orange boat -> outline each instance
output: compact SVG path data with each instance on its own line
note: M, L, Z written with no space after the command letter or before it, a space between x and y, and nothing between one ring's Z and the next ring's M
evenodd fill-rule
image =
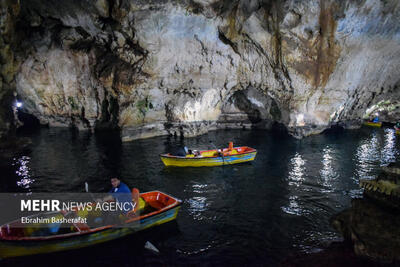
M46 253L81 248L109 241L158 225L168 222L175 219L181 204L180 200L164 193L157 191L142 193L135 196L136 191L132 191L133 198L137 200L140 208L134 212L126 214L122 224L116 225L102 225L93 227L88 223L73 223L67 224L63 223L61 228L57 229L57 232L52 231L55 223L39 223L33 224L28 227L22 227L22 218L0 226L0 258L4 258ZM43 213L30 216L28 217L55 218L66 218L66 211L58 211L60 212Z
M251 161L254 161L257 151L257 150L253 148L245 146L239 147L233 147L233 143L231 141L228 148L208 150L198 151L193 151L193 153L188 153L184 156L179 156L173 155L169 153L160 155L161 159L166 166L187 167L196 167L217 166L228 165Z

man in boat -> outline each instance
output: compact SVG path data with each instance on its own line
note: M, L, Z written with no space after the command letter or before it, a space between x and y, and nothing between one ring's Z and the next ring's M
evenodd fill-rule
M124 210L111 212L109 211L106 212L106 220L107 224L111 224L118 223L118 220L122 221L124 216L121 217L121 215L125 215L134 209L138 203L132 203L132 195L131 191L128 186L124 183L117 177L111 177L111 183L112 187L108 194L111 194L102 199L98 199L97 202L114 201L123 204ZM139 195L138 191L137 193L138 197Z
M379 119L379 115L380 114L376 113L372 115L371 116L369 121L374 123L378 123L380 120Z
M117 202L125 204L123 208L127 208L123 211L123 213L127 213L132 210L136 203L132 203L132 195L131 191L128 186L124 183L120 181L120 179L116 177L112 177L111 180L110 178L112 187L110 191L109 190L110 195L103 199L103 201L110 201L114 200Z
M400 131L400 122L397 122L394 127L396 131Z
M177 156L184 157L188 154L188 150L186 146L182 147L181 147L173 149L173 151L171 153L172 155Z

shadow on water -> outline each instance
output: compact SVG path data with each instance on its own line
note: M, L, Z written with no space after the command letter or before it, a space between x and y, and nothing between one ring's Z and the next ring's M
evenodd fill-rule
M329 225L329 219L333 214L350 206L351 198L360 196L359 177L375 177L380 166L398 160L399 138L392 129L376 129L366 128L350 131L333 131L299 140L289 137L285 131L268 132L261 130L224 130L212 132L198 137L183 139L167 136L122 143L117 133L91 134L87 132L77 132L64 129L46 129L22 134L31 138L33 143L29 152L17 155L0 164L0 169L5 175L0 184L0 192L84 192L84 181L89 183L91 192L104 192L109 190L109 177L118 176L131 187L137 187L142 191L161 190L183 200L183 204L173 229L163 227L151 229L143 233L97 247L56 254L64 258L83 257L103 265L119 262L123 265L131 265L135 262L147 264L171 264L177 262L184 265L210 263L217 265L235 264L253 264L274 265L294 253L304 253L317 252L324 248L332 241L341 239ZM209 168L165 168L159 157L161 153L169 152L183 145L197 149L212 149L213 145L225 148L230 140L239 146L246 145L257 149L258 153L255 161L251 163ZM149 239L162 252L157 257L142 249L144 239ZM19 263L30 262L30 258L17 259ZM55 259L54 256L39 257L34 259Z

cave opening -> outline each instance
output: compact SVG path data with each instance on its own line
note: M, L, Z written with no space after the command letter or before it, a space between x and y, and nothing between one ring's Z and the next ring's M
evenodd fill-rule
M394 125L397 121L397 119L400 115L400 101L392 100L393 99L388 99L386 100L382 100L366 109L363 115L363 119L366 120L371 120L375 117L378 117L381 122L385 125L390 126Z
M341 134L345 131L345 128L342 126L336 124L334 125L333 125L329 128L323 131L322 134L332 135Z
M18 110L18 119L21 123L22 121L22 126L18 127L17 132L32 131L39 129L42 125L41 125L39 120L37 117L22 110Z
M284 124L277 121L274 121L271 126L271 128L270 130L273 135L276 135L280 137L288 137L290 136L287 128Z

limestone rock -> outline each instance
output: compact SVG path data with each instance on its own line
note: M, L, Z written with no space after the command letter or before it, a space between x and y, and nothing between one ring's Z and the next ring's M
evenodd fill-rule
M388 167L383 167L383 171L375 180L360 180L360 185L364 190L364 199L352 199L352 207L334 216L331 221L332 226L343 235L346 240L353 243L355 254L367 257L377 261L386 262L400 262L400 240L398 230L400 223L400 216L397 214L400 209L400 172L398 163L391 163Z
M395 0L383 1L375 0L346 2L329 0L283 1L254 0L248 1L197 0L193 1L141 1L137 0L55 1L32 0L22 2L19 28L15 34L21 38L19 57L23 63L20 69L11 68L10 75L18 75L16 86L18 93L28 104L24 111L36 115L41 121L66 126L74 123L79 128L117 126L121 128L124 140L178 132L190 136L220 127L270 127L275 122L285 125L293 136L300 137L319 133L333 125L356 128L367 113L380 109L387 114L386 119L392 121L399 120L400 50L400 7ZM77 110L68 101L68 96L74 98ZM8 74L0 81L9 82ZM4 46L4 53L8 55L8 47ZM28 75L32 71L37 76Z
M15 90L15 77L18 67L18 61L15 56L14 46L16 45L17 41L15 31L16 25L16 21L20 11L20 2L16 0L0 0L0 139L4 138L6 135L10 134L10 131L15 128L13 120L14 116L12 110L12 106L15 102L15 98L14 94Z
M396 213L381 207L375 203L367 199L353 199L351 208L333 217L331 221L333 227L338 231L342 233L345 238L353 243L354 250L357 255L370 258L376 261L388 263L400 262L400 237L398 227L400 223L400 216Z

